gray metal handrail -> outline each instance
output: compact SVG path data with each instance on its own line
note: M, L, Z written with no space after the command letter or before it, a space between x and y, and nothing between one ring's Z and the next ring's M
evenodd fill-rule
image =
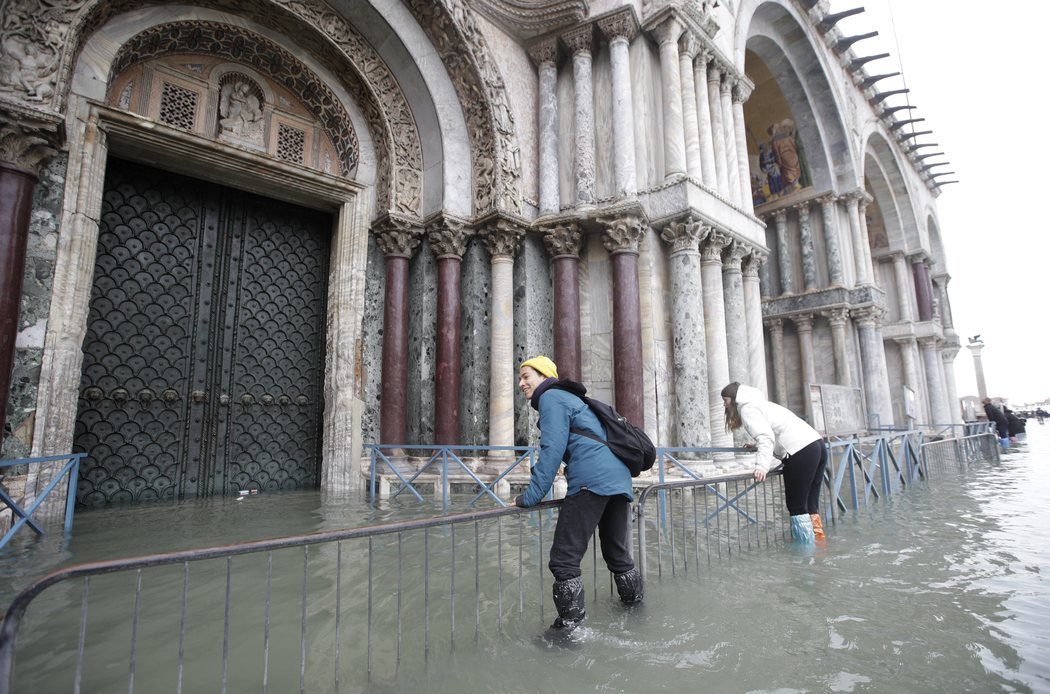
M72 528L80 461L87 454L83 453L72 453L67 455L61 455L0 461L0 469L14 466L64 462L62 466L52 477L48 483L32 502L28 508L24 509L7 494L4 490L0 488L0 503L7 505L18 518L0 540L0 548L4 547L23 526L28 526L39 535L44 534L44 530L32 520L32 516L55 490L63 478L66 478L66 497L63 529L66 534L70 533Z

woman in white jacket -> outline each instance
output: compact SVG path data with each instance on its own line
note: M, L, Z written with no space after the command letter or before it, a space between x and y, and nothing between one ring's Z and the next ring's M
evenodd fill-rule
M827 450L820 434L808 424L787 409L770 401L756 388L732 382L720 391L724 402L727 431L742 428L756 441L757 449L754 478L762 482L774 464L774 457L782 460L786 505L791 514L792 537L805 542L813 542L815 537L823 540L824 534L819 509L819 496L827 461Z

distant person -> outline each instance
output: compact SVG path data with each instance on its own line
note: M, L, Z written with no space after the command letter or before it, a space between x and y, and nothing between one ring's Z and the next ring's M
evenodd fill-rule
M581 398L563 389L550 387L559 383L556 363L544 356L536 356L522 363L519 370L519 389L539 414L541 437L539 460L533 468L529 485L515 500L515 506L533 507L546 496L563 461L566 465L567 495L562 504L554 534L548 566L554 578L553 599L559 616L551 626L555 629L573 629L585 616L584 584L580 563L597 528L603 560L611 571L621 602L634 603L643 599L642 578L631 557L629 534L633 496L630 470L603 442L571 431L576 428L591 432L604 440L606 433L596 416Z
M995 424L998 436L1003 447L1009 446L1009 426L1007 418L1001 410L992 403L991 399L986 397L982 401L985 413L989 421Z
M1036 409L1035 414L1038 424L1042 425L1048 414L1042 407Z
M824 473L827 463L827 449L819 433L789 410L768 400L758 389L734 381L722 389L727 430L734 431L742 427L757 443L754 478L761 483L774 465L774 457L783 460L783 474L786 505L791 516L792 537L802 542L813 543L815 539L823 540L825 536L822 525L819 500Z
M1004 405L1003 411L1007 419L1008 427L1008 432L1011 442L1016 442L1024 437L1026 425L1025 419L1021 418L1012 410Z

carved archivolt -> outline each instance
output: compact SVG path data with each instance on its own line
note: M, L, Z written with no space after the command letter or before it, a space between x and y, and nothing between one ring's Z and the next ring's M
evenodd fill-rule
M516 142L515 127L501 74L489 54L486 42L464 0L405 0L407 4L437 50L457 92L471 138L474 178L474 203L476 215L495 209L521 214L520 152Z

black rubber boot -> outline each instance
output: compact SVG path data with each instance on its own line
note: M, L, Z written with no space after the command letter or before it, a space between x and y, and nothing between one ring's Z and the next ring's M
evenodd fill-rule
M553 585L552 591L554 603L559 615L550 627L554 629L573 629L585 618L584 584L582 577L575 577L564 581L556 581Z
M643 580L640 572L637 568L633 568L621 574L614 574L614 580L620 599L623 603L630 604L640 602L643 598Z

